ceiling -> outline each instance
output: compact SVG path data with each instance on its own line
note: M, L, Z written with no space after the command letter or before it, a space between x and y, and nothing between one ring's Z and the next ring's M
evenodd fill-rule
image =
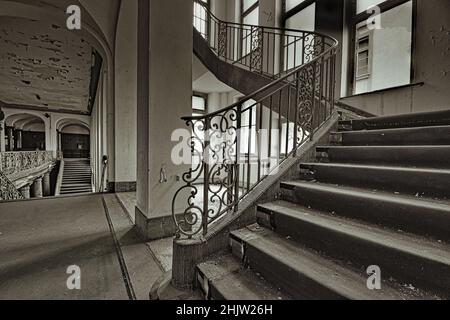
M93 46L78 35L76 31L70 31L48 22L9 17L0 17L0 101L9 104L41 108L52 111L62 111L89 112L89 103Z

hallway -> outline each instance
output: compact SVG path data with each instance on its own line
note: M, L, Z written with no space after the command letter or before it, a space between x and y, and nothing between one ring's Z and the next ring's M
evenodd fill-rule
M114 195L92 195L87 196L5 203L0 203L0 299L30 299L34 300L49 299L77 299L87 300L96 299L121 300L133 298L146 300L152 285L163 273L146 244L140 241L129 218L122 209ZM66 273L68 267L75 265L81 268L81 290L68 290L66 283L70 275ZM108 222L107 215L109 215L115 236L120 244L120 251L116 248ZM119 263L119 256L123 256L124 265Z

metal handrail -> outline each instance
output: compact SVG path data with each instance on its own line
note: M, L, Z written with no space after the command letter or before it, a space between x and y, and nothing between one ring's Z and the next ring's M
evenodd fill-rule
M254 26L225 22L218 19L200 2L196 1L204 10L205 22L209 27L200 27L200 32L218 58L251 71L274 79L271 83L259 89L230 106L202 116L190 116L182 118L192 130L192 136L184 142L190 150L193 158L197 160L182 177L184 184L175 194L172 204L173 218L178 229L177 236L191 238L199 234L206 236L210 225L226 214L238 211L240 201L246 196L263 180L277 170L282 162L294 155L300 146L313 137L315 132L331 117L334 109L335 77L335 62L338 43L335 39L315 32ZM242 51L251 58L237 63L235 46L241 46L248 36L252 37L251 50ZM178 208L181 201L187 200L187 208ZM273 42L265 46L265 41L272 35ZM285 59L281 59L276 63L275 57L286 55ZM239 33L244 37L234 38ZM301 64L295 65L298 57ZM231 33L236 28L241 31ZM292 65L286 62L293 61ZM297 50L301 53L299 58Z

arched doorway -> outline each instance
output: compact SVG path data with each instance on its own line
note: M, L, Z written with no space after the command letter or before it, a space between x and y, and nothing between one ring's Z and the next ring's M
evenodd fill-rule
M73 159L90 159L90 131L88 127L82 124L78 123L70 123L61 127L59 131L60 147L60 151L62 151L64 158Z
M5 135L5 141L6 151L12 152L13 151L42 151L46 150L46 133L44 120L35 115L27 113L16 114L6 118Z

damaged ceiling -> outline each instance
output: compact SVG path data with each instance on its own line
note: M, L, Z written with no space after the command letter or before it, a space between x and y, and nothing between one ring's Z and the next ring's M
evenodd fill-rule
M27 20L22 18L0 17L0 101L10 104L45 108L47 110L59 111L66 110L81 112L89 112L89 103L91 76L91 69L93 62L92 46L78 35L76 31L70 31L48 22Z

